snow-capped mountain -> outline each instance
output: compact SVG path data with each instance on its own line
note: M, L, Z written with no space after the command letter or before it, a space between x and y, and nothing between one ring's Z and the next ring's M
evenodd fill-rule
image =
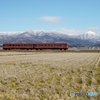
M100 35L99 35L92 31L88 31L83 34L77 36L78 39L89 40L96 40L100 39Z
M64 41L69 43L69 45L81 45L79 44L84 45L90 45L99 41L100 41L100 36L94 32L92 31L88 31L83 34L77 35L78 36L74 35L69 35L69 33L65 33L60 31L55 31L57 30L53 31L37 30L28 30L30 31L20 32L4 32L0 33L0 44L2 44L4 42L27 42L42 41L51 41L53 42Z
M23 32L0 32L0 36L3 35L5 35L10 36L11 34L11 36L14 35L22 33Z

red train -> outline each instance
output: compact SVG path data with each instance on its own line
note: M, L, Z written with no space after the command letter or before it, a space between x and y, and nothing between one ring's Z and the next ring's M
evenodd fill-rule
M68 43L64 42L8 42L10 43L6 42L8 43L3 43L3 49L5 50L18 49L25 49L29 50L30 48L30 50L34 49L38 50L38 49L42 50L43 49L60 49L60 50L64 49L64 50L68 49Z

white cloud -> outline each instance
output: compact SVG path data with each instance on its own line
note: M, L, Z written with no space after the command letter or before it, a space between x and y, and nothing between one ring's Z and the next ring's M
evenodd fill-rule
M98 34L100 34L100 27L91 27L86 30L90 31L89 30L96 32Z
M62 18L57 16L43 16L39 18L40 20L48 23L57 24L61 23Z
M90 27L87 29L92 30L100 30L100 28L96 27Z
M89 31L91 31L97 34L100 34L100 28L90 28L92 29L89 28L81 30L83 29L70 29L64 28L60 28L55 30L57 32L63 33L61 34L73 35L71 36L75 35L73 36L83 34Z
M82 30L72 29L63 28L60 28L55 30L56 31L64 34L71 35L77 35L82 33L86 31Z

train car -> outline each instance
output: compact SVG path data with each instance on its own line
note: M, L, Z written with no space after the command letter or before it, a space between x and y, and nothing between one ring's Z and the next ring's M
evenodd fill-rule
M32 49L30 50L34 49L38 50L39 48L39 50L46 49L60 49L60 50L64 49L64 50L68 49L68 44L65 42L31 42L33 43L25 42L10 42L8 43L4 43L3 46L4 51L5 50L18 49L28 49L26 50Z
M27 50L35 48L32 46L34 46L33 43L23 42L10 42L8 43L4 43L3 46L4 51L5 50L18 49L27 49Z
M38 43L34 43L34 49L38 50L38 49L42 50L43 49L60 49L60 50L64 49L64 50L68 49L68 44L65 42L36 42Z

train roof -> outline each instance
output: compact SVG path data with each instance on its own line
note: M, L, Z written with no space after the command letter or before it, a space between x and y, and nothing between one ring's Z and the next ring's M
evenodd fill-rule
M34 42L4 42L6 43L2 43L5 44L32 44Z
M56 44L54 43L59 44L63 44L61 43L67 44L67 42L6 42L2 44L49 44L47 43L51 44L53 43Z
M38 44L38 43L42 44L42 43L44 44L51 43L49 44L54 43L58 43L56 44L64 43L68 43L66 42L34 42L34 44Z

